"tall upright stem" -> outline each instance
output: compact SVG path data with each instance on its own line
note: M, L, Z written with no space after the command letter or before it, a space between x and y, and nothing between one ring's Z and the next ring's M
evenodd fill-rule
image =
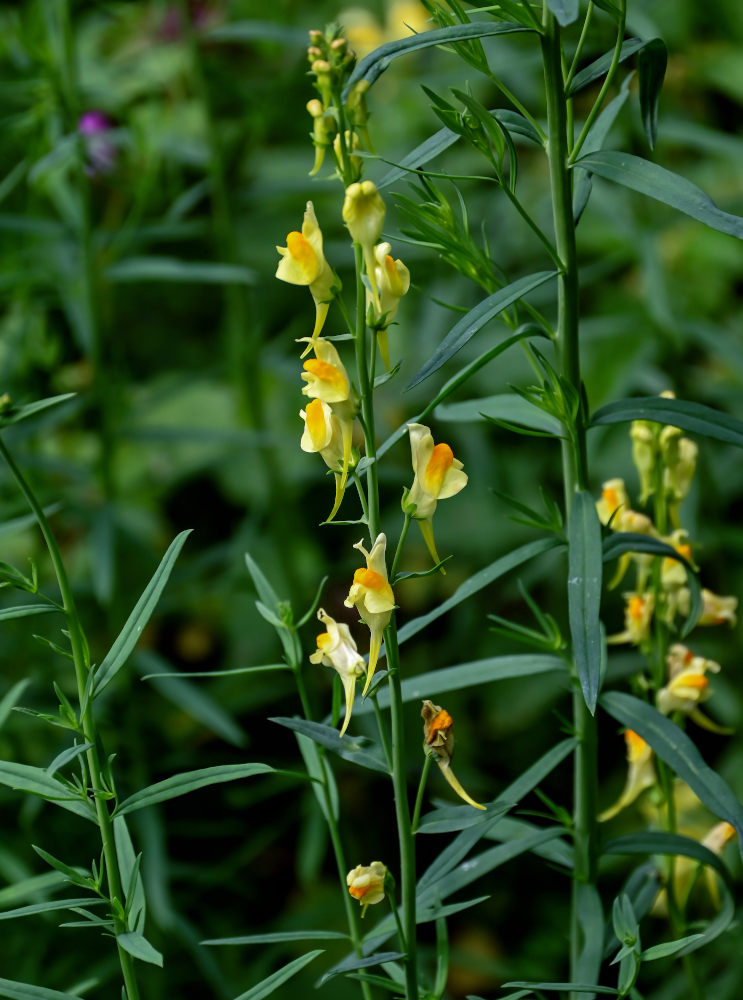
M561 42L559 27L545 3L543 23L542 50L547 100L548 148L550 179L556 247L562 266L558 279L558 315L556 347L560 372L570 386L579 393L581 389L579 342L579 289L575 229L572 207L572 188L568 165L567 110L563 79ZM597 724L587 707L581 689L577 685L573 695L573 723L577 744L574 759L574 801L573 806L574 876L571 906L571 947L570 960L571 980L576 981L583 943L578 904L581 884L595 885L597 874L597 836L596 813L597 787ZM579 417L574 433L565 436L562 443L562 459L566 510L569 518L575 491L587 488L585 430Z
M85 755L92 785L93 800L102 843L109 895L111 900L118 900L122 908L125 902L115 845L112 819L103 793L107 790L98 749L99 744L93 711L92 698L86 696L87 679L90 668L86 651L87 644L63 561L53 533L42 508L4 443L0 438L0 451L36 518L47 546L57 579L67 620L81 714L80 721L85 741L91 744ZM139 1000L139 992L134 972L134 959L117 943L119 958L128 1000ZM128 931L127 924L114 913L113 919L116 935Z

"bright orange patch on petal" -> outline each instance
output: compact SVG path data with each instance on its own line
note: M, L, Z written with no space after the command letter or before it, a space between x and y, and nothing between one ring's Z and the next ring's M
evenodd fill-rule
M320 381L341 391L345 389L346 385L346 380L341 372L333 365L318 359L310 359L304 362L303 367L306 371Z
M442 709L427 726L427 743L431 744L435 739L438 732L444 732L452 727L453 723L452 717L446 710Z
M695 688L699 690L703 690L707 688L709 684L709 679L705 676L701 674L681 674L676 680L674 686L678 685L679 686Z
M691 561L691 546L688 544L682 544L675 547L679 555L680 555L688 561Z
M354 574L354 583L359 584L371 590L379 591L383 591L389 588L389 583L378 573L373 570L364 568L358 568Z
M444 478L454 459L453 452L449 444L441 443L434 447L432 454L425 471L425 483L427 492L437 498L442 487Z
M327 650L332 644L332 640L330 634L327 632L317 635L316 642L318 649Z
M641 597L636 595L630 598L628 606L628 612L633 621L638 622L642 622L645 603L644 599Z
M627 756L630 761L636 761L644 753L647 746L646 742L634 731L627 729L624 734L627 748Z
M287 247L292 258L304 269L308 271L316 270L317 266L317 260L315 252L310 244L304 236L299 231L293 231L287 235Z
M602 498L608 506L612 514L620 505L615 488L610 487L602 489Z
M360 886L351 885L353 886L349 886L349 893L352 897L356 899L360 899L367 894L370 888L370 885Z
M306 406L306 427L314 445L317 450L324 446L328 434L322 402L318 399L314 399Z

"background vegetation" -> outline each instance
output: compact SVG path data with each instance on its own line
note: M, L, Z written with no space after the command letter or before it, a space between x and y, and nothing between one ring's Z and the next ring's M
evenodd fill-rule
M333 264L348 258L333 247L344 235L336 189L321 175L312 180L305 31L344 16L327 3L71 3L29 0L0 10L2 137L0 146L0 386L17 404L72 391L70 402L4 436L51 511L97 659L104 654L174 535L194 528L138 652L107 692L103 732L125 794L179 770L252 759L291 769L297 757L293 736L265 719L297 711L296 694L287 674L218 676L218 671L281 661L275 634L259 615L243 555L248 550L300 617L311 603L319 579L333 567L327 600L339 604L356 563L344 528L318 530L333 490L318 478L315 458L301 453L295 338L307 334L307 292L275 281L276 251L312 196ZM199 941L271 928L341 927L338 889L312 793L275 777L210 788L132 817L150 903L148 936L166 956L165 973L142 966L146 997L232 997L281 965L286 950L203 947ZM743 260L738 242L599 180L582 223L584 375L592 408L617 397L668 390L743 418ZM654 158L694 181L728 211L743 215L743 28L738 1L653 0L630 5L629 32L664 39L671 53ZM553 444L512 436L461 404L533 378L523 356L512 351L435 414L471 478L454 511L437 517L439 551L456 553L447 574L400 587L400 602L410 616L444 599L461 581L532 533L511 520L501 492L536 507L541 486L560 496L559 458ZM566 880L527 854L480 886L489 902L452 920L451 997L491 991L506 978L564 979ZM453 695L447 705L459 722L458 776L476 798L491 798L558 738L567 697L563 684L531 676ZM469 309L482 293L451 271L430 247L410 245L404 254L413 282L390 336L403 370L380 395L379 420L389 433L423 407L429 387L399 394L452 325L453 309ZM699 472L684 511L707 587L743 596L742 463L731 447L701 441ZM88 976L116 977L115 957L93 930L61 930L54 914L4 923L0 976L75 992ZM0 908L44 899L45 883L18 899L12 885L47 870L31 843L82 866L96 853L73 816L3 788L0 792ZM371 128L376 150L393 163L440 126L420 86L464 88L471 75L452 56L438 50L396 62L373 92ZM523 606L515 575L439 620L405 655L405 674L521 649L489 631L488 613L517 617ZM69 664L31 634L58 641L52 617L2 623L0 697L28 677L21 704L40 713L57 710L51 681L72 692ZM395 856L392 804L376 778L339 767L346 839L358 859ZM473 238L496 246L499 263L520 272L542 259L539 245L489 185L465 184ZM723 664L708 713L740 730L743 708L739 629L707 631L696 647ZM0 482L2 560L23 567L33 558L46 584L52 572L21 497L4 470ZM0 727L0 758L47 767L65 735L26 714L11 712ZM736 927L700 956L716 1000L738 997L743 939ZM622 475L637 495L626 427L607 427L590 439L595 482ZM538 66L520 44L485 41L504 79L525 101L536 93ZM545 558L520 573L524 587L567 628L562 586ZM743 742L694 733L706 759L743 793ZM622 741L609 726L601 739L602 805L613 802L625 776ZM537 217L550 214L542 161L521 150L522 183ZM385 466L387 504L398 506L397 483L409 479L408 446L400 444ZM635 101L618 119L618 147L647 151ZM366 7L374 45L399 29L400 13L379 3ZM654 1000L684 996L672 969L659 962ZM328 676L308 666L307 681L319 716L329 701ZM90 111L103 112L110 127L86 137L81 166L78 122ZM388 194L387 233L398 239L411 225ZM558 768L541 787L563 802L571 775ZM454 146L445 159L448 171L467 173L470 154ZM619 652L609 662L614 677L637 668L633 653ZM619 593L603 614L610 632L623 627ZM317 977L308 969L276 996L310 987ZM174 671L215 673L199 679L142 678ZM326 989L342 1000L356 987L336 979ZM441 848L419 837L422 864ZM418 707L407 705L411 733L419 733ZM315 647L312 622L302 631L307 653ZM433 777L429 792L449 798L447 786ZM604 876L619 886L625 873L620 864ZM415 536L420 567L429 565L422 540ZM367 174L379 180L389 167L379 162ZM637 825L638 810L616 824ZM456 213L456 192L441 184ZM391 190L411 195L402 179Z

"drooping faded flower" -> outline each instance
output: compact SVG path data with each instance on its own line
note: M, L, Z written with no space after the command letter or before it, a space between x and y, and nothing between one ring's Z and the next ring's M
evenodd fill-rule
M468 481L468 477L462 470L464 465L454 457L451 447L443 442L435 446L430 429L424 425L413 423L408 425L414 474L413 484L403 503L403 510L412 512L420 527L427 547L435 563L440 563L434 540L432 521L438 501L454 496L462 490Z
M384 885L387 874L387 867L379 861L374 861L368 866L359 865L347 874L347 882L349 894L360 902L362 909L361 917L364 916L368 906L377 904L383 900L385 896Z
M355 607L370 630L370 645L367 678L362 694L366 694L375 671L381 646L383 632L389 623L395 604L394 594L389 583L386 566L386 535L380 532L370 552L366 551L361 541L354 545L366 558L366 567L355 570L352 586L344 603L348 607Z
M344 721L339 736L344 735L350 721L357 679L366 673L366 665L364 659L358 652L356 644L351 635L349 627L344 623L338 623L321 608L317 611L317 618L325 625L326 631L318 635L316 640L317 648L310 656L310 661L332 667L338 674L344 687L346 706Z
M429 756L435 759L443 776L458 796L470 805L478 809L485 810L485 806L475 801L464 789L456 777L451 767L451 760L454 749L454 743L453 720L449 713L440 706L436 705L431 700L423 700L421 715L424 721L424 752Z
M276 273L276 278L292 284L309 286L316 308L316 319L312 335L313 340L320 335L333 297L333 286L338 282L323 253L323 237L314 211L313 202L307 201L301 232L293 231L288 234L286 247L276 246L277 250L281 256Z

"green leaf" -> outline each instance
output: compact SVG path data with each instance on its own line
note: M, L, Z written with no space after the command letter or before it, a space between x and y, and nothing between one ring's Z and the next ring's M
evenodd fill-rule
M614 57L614 47L575 75L567 91L567 95L571 96L608 72ZM646 43L640 38L632 38L625 41L621 48L619 58L620 64L635 53L641 50Z
M439 695L445 692L468 689L477 690L484 684L501 680L525 677L556 671L565 672L565 663L560 657L546 654L514 654L505 656L486 658L428 672L412 677L403 678L401 685L403 702L422 700L429 697L435 701ZM390 704L390 690L386 687L377 694L379 706L386 707ZM366 699L359 705L354 707L354 716L373 711L373 705Z
M178 534L169 547L158 567L110 650L96 670L94 691L97 696L108 684L123 666L132 652L144 628L148 622L156 606L173 568L175 562L191 530L187 529Z
M405 958L405 953L397 952L380 952L376 954L362 958L352 955L333 966L319 980L318 987L322 986L328 981L338 975L364 968L372 967L388 962L398 961Z
M619 996L619 991L615 988L568 982L536 982L532 983L523 981L513 981L503 984L504 988L516 987L517 988L526 988L533 991L542 990L561 992L597 993L609 995Z
M623 692L611 691L602 696L601 703L605 710L620 723L638 733L715 815L730 822L735 828L738 836L738 846L743 858L743 806L732 790L722 778L706 764L694 743L680 728L659 712L656 708L633 696Z
M699 842L684 835L658 831L647 831L640 833L627 835L607 841L602 850L602 854L615 855L636 854L686 856L711 867L729 884L731 878L730 873L721 858Z
M590 426L620 423L639 419L672 425L688 431L743 448L743 422L724 413L699 403L662 397L651 396L616 400L602 407L594 413Z
M246 20L227 21L209 28L199 27L199 36L211 42L226 42L232 44L239 42L245 42L252 45L257 41L272 41L297 48L297 52L306 46L307 38L307 32L299 28L268 21L250 19Z
M8 980L3 978L0 982L0 997L8 998L8 1000L82 1000L79 996L50 989Z
M577 19L579 12L579 5L578 0L547 0L547 6L561 26L564 27L572 23Z
M596 983L599 979L603 953L604 933L604 922L601 898L595 886L587 883L577 882L575 886L575 909L582 942L575 969L575 974L578 981Z
M0 701L0 730L6 722L12 710L17 703L30 682L30 678L24 678L13 685L6 693Z
M291 978L323 952L323 949L312 951L294 960L275 973L266 978L249 990L239 995L235 1000L262 1000L273 992L285 982Z
M113 828L116 851L125 897L125 901L128 918L127 926L134 931L139 931L144 927L146 916L146 899L143 881L139 866L138 856L135 851L124 816L118 815L113 818Z
M568 526L569 542L568 609L573 651L584 698L590 711L594 714L601 683L602 638L599 614L600 610L602 571L602 555L601 528L593 497L587 490L574 493Z
M19 407L12 406L4 411L0 413L0 428L16 424L28 419L44 411L67 401L75 397L76 393L66 393L38 401Z
M47 774L45 770L34 766L0 760L0 784L25 793L36 795L95 823L95 814L91 805L61 782Z
M502 576L536 556L555 548L563 543L559 538L549 537L530 542L497 559L492 563L469 578L459 586L452 596L432 610L406 623L398 632L398 644L402 644L414 635L426 628L431 623Z
M53 612L60 612L64 613L61 608L55 606L50 604L36 604L32 605L21 605L0 609L0 622L11 619L32 616L32 615L45 614Z
M372 52L359 62L348 81L345 94L359 81L365 79L372 85L396 58L421 49L484 37L523 32L533 30L521 24L506 22L479 22L453 25L449 27L427 31L384 44Z
M253 285L256 281L255 271L243 266L209 261L189 261L163 256L138 256L119 261L107 269L106 275L109 280L116 283L147 282L230 284Z
M218 765L174 775L140 790L122 802L115 811L115 815L120 816L154 804L184 795L204 787L254 776L260 774L289 773L278 771L267 764L259 763L234 764Z
M407 385L408 390L420 383L438 370L466 344L485 325L515 302L556 275L556 271L544 271L521 278L499 290L482 301L465 315L447 334L432 356Z
M13 919L45 912L60 910L77 906L97 905L106 901L88 896L83 898L73 898L62 900L57 900L28 905L9 910L0 911L0 920Z
M602 148L619 113L628 99L630 92L629 86L632 80L631 73L623 81L619 94L609 102L595 121L587 136L583 146L583 155L593 152ZM577 224L590 197L592 182L590 173L576 167L575 172L573 202L573 213L574 219Z
M673 956L680 953L691 944L697 942L705 936L701 933L696 933L685 937L653 946L642 952L642 961L645 962Z
M658 102L664 79L667 65L667 47L661 38L655 38L646 42L640 50L638 56L639 96L643 127L651 149L655 146L657 135Z
M5 907L30 898L37 898L40 894L44 894L67 886L69 881L61 872L51 871L40 875L36 875L26 878L0 889L0 907Z
M319 745L331 750L342 758L366 768L380 773L389 774L388 768L384 760L369 748L377 745L365 737L354 737L347 734L341 737L336 729L330 726L298 718L274 717L269 720L310 738Z
M309 940L333 940L338 939L349 940L349 934L333 931L307 930L305 931L292 931L242 936L218 939L213 939L201 941L201 945L254 945L293 942Z
M116 934L116 941L123 949L138 960L161 967L163 966L163 957L143 935L137 932L130 932Z
M551 434L557 437L563 433L563 427L557 419L535 406L526 399L513 393L505 393L478 399L461 401L436 407L435 417L445 422L478 422L483 419L499 421L506 421Z
M676 209L714 229L743 240L743 218L721 210L705 192L686 179L661 166L628 153L606 150L582 156L573 165L587 170L603 178L622 185Z
M481 896L472 899L446 905L443 905L437 901L430 903L426 906L418 907L416 913L416 923L419 924L447 918L447 917L474 907L489 899L491 896Z

